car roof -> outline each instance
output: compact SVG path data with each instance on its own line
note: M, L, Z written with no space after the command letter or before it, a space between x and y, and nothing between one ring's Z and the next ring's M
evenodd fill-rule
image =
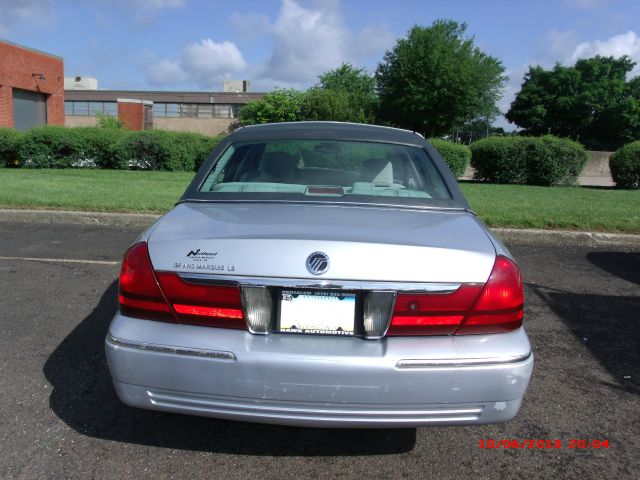
M397 128L375 125L342 122L320 121L306 121L302 122L291 122L260 124L243 127L235 131L228 139L238 141L246 141L266 139L279 139L296 138L344 140L363 140L387 142L423 146L426 142L421 135L411 131Z

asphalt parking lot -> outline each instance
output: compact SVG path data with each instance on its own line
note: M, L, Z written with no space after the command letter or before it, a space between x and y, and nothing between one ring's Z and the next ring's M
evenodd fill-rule
M534 376L519 416L506 425L388 430L331 430L290 428L223 421L131 409L119 403L112 388L103 353L103 340L116 306L116 281L119 256L140 231L121 227L0 223L0 478L109 478L381 478L640 478L640 250L610 244L596 247L554 246L547 244L509 244L521 266L526 284L526 325L536 357ZM560 439L562 449L481 449L478 442L484 439ZM609 441L609 448L572 449L567 446L572 439ZM87 263L67 262L63 259L81 259Z

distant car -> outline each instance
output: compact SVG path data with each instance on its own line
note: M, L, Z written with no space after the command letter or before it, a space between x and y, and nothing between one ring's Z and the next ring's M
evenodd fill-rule
M519 269L508 251L469 209L457 183L438 152L418 134L393 128L328 122L304 122L244 127L225 138L203 165L176 206L142 234L124 255L119 282L119 307L106 338L107 360L119 398L129 406L236 420L319 427L405 427L503 422L515 417L525 393L533 368L533 356L523 325L523 287Z

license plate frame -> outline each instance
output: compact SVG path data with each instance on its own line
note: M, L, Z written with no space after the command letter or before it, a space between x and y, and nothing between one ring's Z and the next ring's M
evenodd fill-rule
M358 331L356 321L359 309L358 293L350 291L291 288L282 288L277 291L277 315L276 332L285 334L335 336L340 337L353 337Z

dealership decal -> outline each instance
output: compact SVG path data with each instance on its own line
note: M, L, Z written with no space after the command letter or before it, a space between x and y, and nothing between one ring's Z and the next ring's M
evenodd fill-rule
M191 260L197 262L207 262L212 259L216 258L219 252L210 252L204 251L198 248L198 249L189 251L186 256Z
M177 270L197 270L213 272L235 272L235 265L214 264L204 263L193 263L173 262L173 268Z

